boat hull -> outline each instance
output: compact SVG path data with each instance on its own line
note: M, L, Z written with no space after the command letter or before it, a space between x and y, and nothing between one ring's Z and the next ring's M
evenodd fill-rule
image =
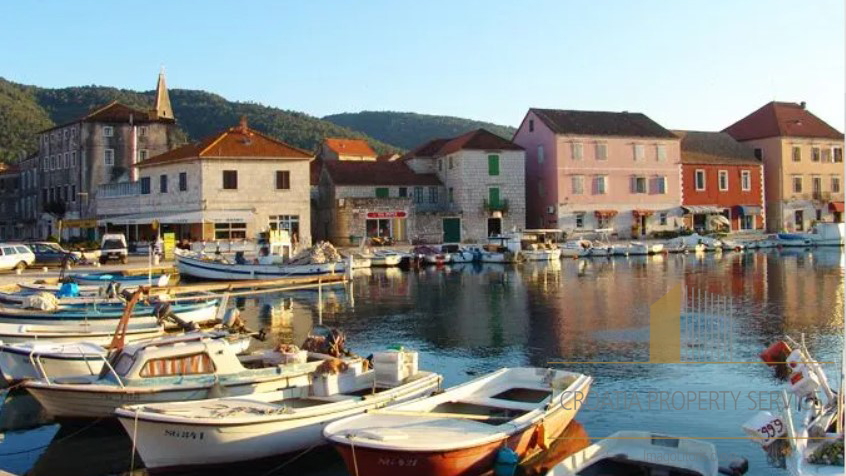
M561 249L554 249L550 250L530 250L522 251L523 258L528 261L546 261L557 260L561 258L562 253Z
M402 255L396 254L381 255L377 254L370 257L372 267L390 267L399 266L402 259Z
M56 343L71 343L83 341L105 346L111 342L116 328L116 323L109 325L93 325L82 323L38 326L34 325L24 325L0 323L0 341L8 344L29 342L40 340ZM127 331L126 342L157 337L163 335L164 330L151 321L149 324L136 326L131 325Z
M86 285L105 286L112 282L117 282L123 287L129 287L148 286L163 287L167 286L170 280L170 275L166 274L153 274L151 278L147 275L127 276L119 274L91 274L89 275L72 275L71 277L78 285Z
M411 383L404 389L397 388L395 392L387 390L382 398L377 395L352 406L325 414L314 414L303 417L268 416L266 423L234 424L185 424L159 420L135 419L129 410L122 410L117 418L130 436L135 435L135 446L147 469L162 471L186 467L197 467L212 464L223 464L260 459L298 452L312 447L328 444L323 436L323 428L329 423L373 409L395 404L430 395L439 387L441 379L437 374L432 374L427 377Z
M8 383L13 384L25 380L43 378L45 374L51 376L98 375L102 369L104 364L103 358L106 354L105 349L84 348L80 347L77 353L34 353L28 349L3 344L0 348L0 373ZM71 347L76 344L66 344Z
M48 325L81 322L89 322L104 323L120 319L123 313L123 306L117 306L109 304L97 312L83 307L76 308L72 306L52 312L27 311L19 312L15 309L5 312L0 309L0 322L8 324L19 324ZM174 306L173 312L177 317L186 322L204 323L214 320L217 312L217 300L212 300L205 303L182 306ZM145 308L133 313L132 319L147 318L153 318L153 308L145 305Z
M245 280L263 280L297 276L320 275L338 273L343 272L345 268L344 263L336 262L318 264L296 265L255 265L247 264L243 265L211 262L180 255L176 255L176 264L180 274L207 280L228 280L232 281Z

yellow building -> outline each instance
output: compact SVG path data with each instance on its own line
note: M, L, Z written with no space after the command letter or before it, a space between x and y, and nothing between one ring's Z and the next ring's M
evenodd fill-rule
M769 231L806 231L816 222L842 222L844 207L843 176L843 147L844 135L806 109L805 103L773 102L767 104L725 129L732 137L754 149L756 156L763 161L767 227Z

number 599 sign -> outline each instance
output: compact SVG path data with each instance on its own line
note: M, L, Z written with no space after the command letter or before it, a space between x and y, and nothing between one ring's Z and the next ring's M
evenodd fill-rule
M786 428L781 418L764 411L759 413L753 418L744 424L743 428L747 434L763 446L767 446L777 439L783 436L786 432Z

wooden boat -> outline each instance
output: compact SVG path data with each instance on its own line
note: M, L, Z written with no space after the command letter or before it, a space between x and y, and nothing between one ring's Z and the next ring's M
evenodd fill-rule
M167 286L171 278L171 274L159 274L155 273L150 276L146 274L136 275L127 275L119 273L102 273L71 274L69 278L81 285L105 286L112 282L116 282L125 287L151 286L158 287L163 287Z
M335 422L325 427L324 434L341 454L350 473L372 476L402 474L406 476L426 475L451 476L482 474L493 467L497 451L504 447L511 448L521 459L540 452L550 439L562 433L578 411L592 383L591 377L561 370L530 368L506 368L450 389L441 394Z
M116 322L123 314L125 303L108 303L62 306L57 309L46 311L7 306L0 306L0 322L8 324L41 324L45 325L81 321L95 322L99 321L106 322L111 321L113 330ZM213 298L192 302L177 302L170 304L170 310L180 319L185 322L207 322L214 319L218 308L218 299ZM157 311L156 306L151 303L135 307L132 314L132 318L147 317L154 317Z
M262 280L289 277L341 273L345 272L345 262L329 262L317 264L257 264L247 263L241 264L225 261L212 259L198 255L194 256L178 252L175 253L176 265L181 274L207 280Z
M198 335L185 335L129 344L112 358L109 372L100 375L44 379L28 381L24 385L49 413L57 417L109 417L118 406L129 404L180 401L205 399L221 394L234 396L271 391L308 384L309 376L328 356L309 354L310 361L279 365L279 352L268 351L244 356L237 355L238 349L226 341Z
M23 343L0 343L0 373L8 383L13 384L23 380L68 377L83 375L90 376L99 375L104 366L108 352L104 346L91 342L77 342L63 343L37 340ZM252 336L231 334L227 331L210 331L201 334L213 339L226 339L235 346L239 354L247 351Z
M160 470L239 462L299 452L326 443L322 430L327 423L375 409L430 395L440 387L442 376L420 370L402 379L387 383L380 382L379 376L392 370L389 361L386 369L380 368L378 355L373 358L375 369L362 371L360 360L339 374L315 376L311 384L263 394L198 401L126 406L116 411L116 416L134 442L146 468ZM181 435L197 435L188 438Z
M715 446L711 443L699 440L661 435L640 431L621 431L567 457L546 474L546 476L647 475L716 476L721 473L718 463L718 457ZM745 472L741 463L729 474L740 476Z

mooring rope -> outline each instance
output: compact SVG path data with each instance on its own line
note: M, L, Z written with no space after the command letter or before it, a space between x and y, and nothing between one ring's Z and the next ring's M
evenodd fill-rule
M357 462L354 443L353 436L352 434L348 434L347 437L349 439L351 448L353 462L354 470L354 475L352 476L359 476L359 472Z
M270 470L261 476L268 476L287 466L295 461L304 455L318 447L323 445L323 442L313 445L295 456L287 460L278 466Z

